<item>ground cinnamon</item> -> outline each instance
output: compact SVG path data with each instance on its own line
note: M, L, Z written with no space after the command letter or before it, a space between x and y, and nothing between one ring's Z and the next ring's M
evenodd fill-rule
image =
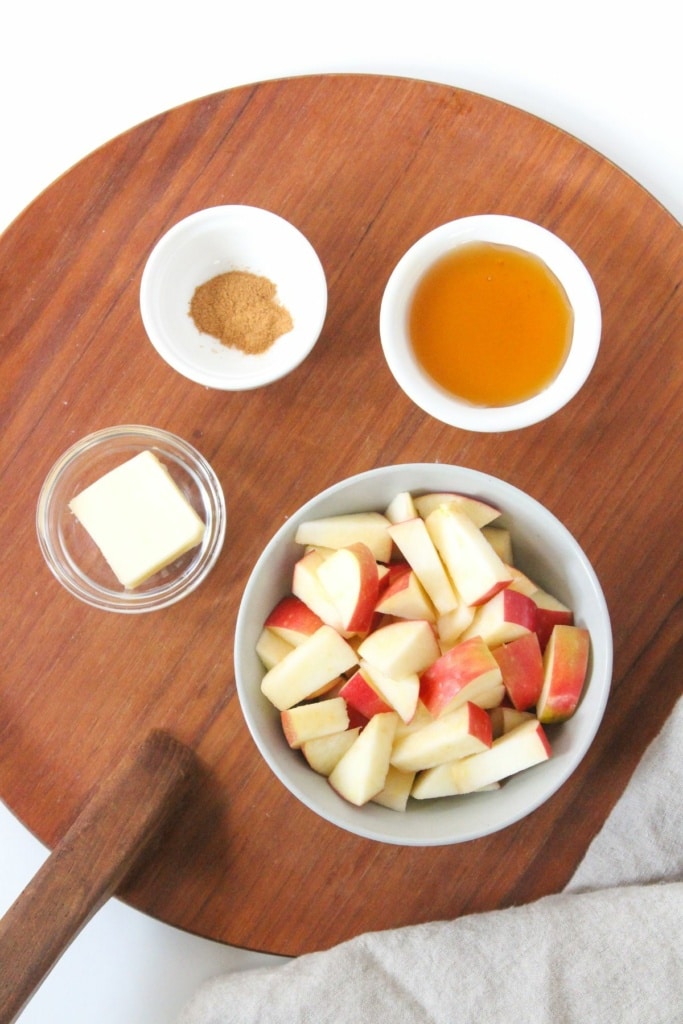
M291 314L277 301L275 284L267 278L245 271L230 271L216 276L196 288L190 303L190 315L199 330L216 338L223 344L250 354L257 354L266 351L277 338L291 330L293 326Z

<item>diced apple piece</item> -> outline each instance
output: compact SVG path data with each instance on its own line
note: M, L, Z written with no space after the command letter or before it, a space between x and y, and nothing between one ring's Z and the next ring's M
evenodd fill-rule
M555 625L574 625L573 611L552 595L541 589L537 589L531 595L537 607L536 622L536 628L542 652L544 652L553 629Z
M374 715L360 733L352 745L342 757L329 776L328 780L333 789L342 797L356 806L364 805L384 789L389 768L392 746L398 718L395 712Z
M393 710L389 703L383 698L372 684L363 670L359 668L343 686L338 694L345 699L350 707L361 714L366 720L377 714L389 712Z
M544 676L543 659L537 634L535 632L524 635L509 643L495 648L492 653L500 667L504 684L511 703L519 711L525 711L536 706L542 689Z
M301 749L304 756L310 767L319 774L328 777L338 762L354 742L360 731L360 727L354 727L341 732L315 738L304 742Z
M536 622L536 605L530 597L520 592L506 588L500 591L484 604L477 607L471 624L462 635L462 639L467 639L473 636L479 636L492 648L512 641L535 630Z
M323 587L318 575L318 570L326 560L314 547L300 558L295 564L293 572L292 585L293 594L297 597L326 624L331 626L340 633L344 633L340 614Z
M464 513L442 505L431 512L426 521L427 529L457 591L468 605L482 605L511 582L511 576L506 566L471 519Z
M481 528L481 532L485 538L504 563L509 567L513 564L513 551L510 531L506 528L486 525Z
M502 683L502 675L499 667L489 648L480 637L474 637L458 644L435 660L420 676L420 699L431 714L436 717L464 703L468 700Z
M317 569L318 577L326 593L335 607L340 617L343 630L350 632L366 632L370 629L379 593L379 580L376 561L368 546L360 541L343 548L337 549L335 553L323 561Z
M404 772L390 765L387 774L384 787L376 796L372 798L372 802L398 812L405 812L413 784L415 772Z
M541 723L533 719L494 740L491 747L487 750L454 762L451 769L456 792L461 794L473 792L493 783L502 781L517 773L549 759L551 755L551 748Z
M339 676L357 664L357 653L331 626L323 625L265 674L261 683L262 693L281 711L294 706L314 694L319 693L326 684L334 687Z
M497 706L490 710L489 714L491 719L493 738L497 738L505 733L509 732L514 728L536 717L530 711L522 711L506 706Z
M431 622L436 621L436 614L433 606L414 571L407 564L401 567L402 571L391 574L392 578L381 595L375 609L380 613L407 619L424 619Z
M415 673L405 678L397 679L389 676L376 667L361 659L360 670L370 684L387 704L398 713L402 721L408 723L414 718L419 698L420 686L419 676Z
M492 729L490 717L486 711L471 703L467 703L455 711L443 716L419 730L395 740L391 757L391 764L404 771L419 771L482 751L492 745Z
M440 654L433 625L425 620L399 620L374 631L367 636L358 647L358 656L389 676L396 679L406 678L427 668Z
M416 774L411 794L414 799L432 799L459 795L453 776L453 761L432 768ZM495 782L481 788L480 792L500 789L500 783Z
M436 628L441 650L443 654L461 640L464 632L472 623L476 609L461 602L456 608L437 619Z
M259 637L256 644L256 652L262 663L266 669L270 669L280 661L288 653L293 649L293 645L289 643L268 628L264 628Z
M281 712L281 723L286 740L292 749L300 749L304 742L319 737L341 732L348 728L349 720L346 702L341 696L292 707Z
M444 614L457 607L459 600L457 593L432 540L423 519L418 517L393 524L389 527L389 533L397 547L412 568L438 612Z
M435 492L413 497L414 503L420 516L425 520L436 507L444 506L456 509L465 513L478 528L484 527L498 518L501 514L500 510L481 500L470 496L449 492Z
M545 724L563 722L573 714L578 704L587 676L590 646L589 630L576 626L559 624L554 627L544 654L544 681L536 708L538 720Z
M417 517L417 513L412 496L410 492L404 491L396 494L385 511L385 515L391 524Z
M319 545L332 548L342 548L358 542L366 544L371 550L376 561L387 562L391 559L392 542L386 528L390 525L386 516L376 512L359 512L333 516L302 522L298 527L295 534L295 542L304 545Z
M323 624L323 620L300 598L292 594L286 596L278 602L266 618L264 625L292 646L296 646L313 633Z

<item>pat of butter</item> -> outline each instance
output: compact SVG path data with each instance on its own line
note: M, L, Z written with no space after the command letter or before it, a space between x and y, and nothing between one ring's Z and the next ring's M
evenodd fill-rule
M200 543L204 535L205 525L173 480L167 470L151 451L144 451L104 475L68 503L71 510L94 541L122 585L127 589L133 589Z

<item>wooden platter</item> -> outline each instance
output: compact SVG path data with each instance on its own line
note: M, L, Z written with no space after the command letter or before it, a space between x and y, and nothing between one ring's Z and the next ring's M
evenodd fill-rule
M326 947L359 933L510 905L556 891L566 883L681 691L681 435L683 231L645 190L593 150L545 122L491 99L439 84L377 76L331 74L255 84L189 103L138 126L86 158L37 198L0 238L1 558L0 797L50 847L60 839L96 784L151 727L167 728L199 754L206 774L154 859L120 894L133 905L180 928L245 948L293 955ZM475 842L450 847L403 849L353 837L319 820L281 786L260 758L242 719L232 674L233 631L241 593L263 545L299 505L335 481L375 466L419 461L456 463L500 476L544 502L578 538L601 579L613 619L615 666L612 696L602 729L580 769L549 803L515 826ZM414 407L396 387L381 356L377 319L384 284L399 257L422 233L453 217L486 212L510 213L535 220L562 236L586 262L601 295L604 339L595 370L577 399L548 422L510 435L476 435L443 426ZM84 433L120 423L144 423L172 430L200 448L220 477L228 503L228 536L223 555L207 582L185 602L152 615L120 616L89 609L60 587L41 560L33 522L40 485L54 460ZM292 375L264 389L236 394L210 391L177 375L160 360L145 337L137 305L141 272L153 244L171 225L196 209L223 203L247 203L271 209L296 223L316 247L327 273L330 309L315 352Z

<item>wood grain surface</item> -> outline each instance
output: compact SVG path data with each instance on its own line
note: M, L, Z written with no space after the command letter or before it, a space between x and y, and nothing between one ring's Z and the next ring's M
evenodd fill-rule
M681 691L681 351L683 236L680 225L641 187L597 153L551 125L499 102L447 86L382 76L330 75L258 83L189 103L136 127L83 160L34 201L0 238L1 560L0 796L45 844L57 844L99 781L153 728L166 729L197 753L205 773L196 797L179 815L163 847L120 895L133 905L182 929L244 947L288 955L322 949L361 932L500 907L556 891L565 884ZM468 466L502 477L546 504L580 541L598 573L612 614L615 651L613 690L603 725L581 767L552 800L516 826L475 842L448 847L405 849L356 838L320 820L288 793L264 765L244 724L235 690L232 661L235 618L246 580L263 546L290 513L320 490L352 474L385 464L434 461ZM511 434L477 435L446 427L419 411L397 388L383 360L377 331L382 288L399 257L422 233L454 217L487 212L521 215L552 229L577 250L595 280L603 308L603 341L595 369L579 396L548 422ZM73 598L52 578L39 553L33 520L40 486L53 461L84 433L120 423L145 423L175 431L202 451L221 478L228 504L228 536L223 555L206 583L192 597L158 614L124 617L93 610ZM165 366L146 339L137 306L141 272L152 246L171 225L195 210L224 202L263 205L291 220L315 245L328 275L329 309L321 340L304 364L278 384L242 394L215 392L187 381Z

